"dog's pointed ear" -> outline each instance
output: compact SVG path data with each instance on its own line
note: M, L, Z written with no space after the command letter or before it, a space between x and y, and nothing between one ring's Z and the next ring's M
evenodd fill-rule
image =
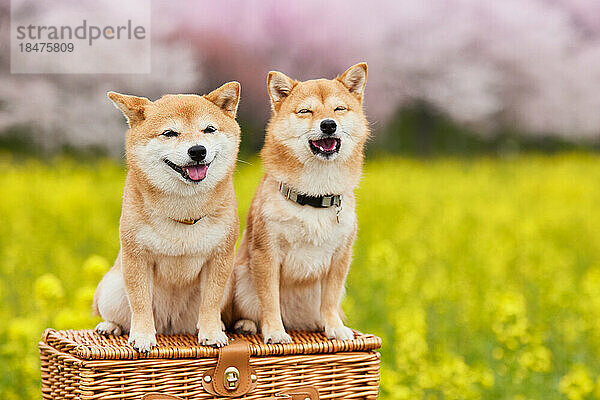
M366 83L367 75L367 64L363 62L355 65L349 68L341 75L336 79L339 81L353 94L358 97L358 99L362 101L363 96Z
M113 103L125 116L130 127L132 127L141 122L145 119L146 107L151 104L150 100L144 97L131 96L109 91L107 96Z
M205 98L213 103L223 110L226 114L235 119L236 116L240 98L241 85L236 80L223 85L204 96Z
M277 71L269 71L267 79L267 86L269 95L273 106L277 106L284 98L288 96L293 88L297 84L294 80L282 73Z

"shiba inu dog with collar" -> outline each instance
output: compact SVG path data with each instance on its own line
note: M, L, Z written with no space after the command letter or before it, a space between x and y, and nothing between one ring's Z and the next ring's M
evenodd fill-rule
M327 337L344 340L353 338L353 331L343 324L340 304L351 259L352 247L357 229L354 190L359 183L363 161L363 149L370 132L362 106L368 65L361 63L353 66L333 80L321 79L298 82L279 72L269 72L267 82L272 110L261 155L265 173L252 201L245 230L237 254L229 292L223 308L227 323L239 332L256 333L259 327L266 343L288 343L292 340L285 330L324 330Z
M109 92L108 96L127 118L129 126L126 138L126 154L128 169L124 190L119 232L121 248L114 265L98 285L94 297L94 309L104 320L95 329L104 334L129 333L129 343L140 352L146 352L156 345L155 333L198 333L199 342L204 345L223 346L228 342L221 320L220 308L227 281L233 267L234 247L239 231L239 222L232 178L240 141L240 129L235 119L240 93L240 83L229 82L205 96L189 95L167 95L153 102L144 98Z

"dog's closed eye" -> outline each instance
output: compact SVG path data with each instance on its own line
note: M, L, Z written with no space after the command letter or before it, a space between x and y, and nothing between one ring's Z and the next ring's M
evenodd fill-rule
M169 129L164 131L163 131L161 135L167 137L176 137L180 134L179 133Z
M217 129L213 126L212 125L208 125L203 131L205 133L212 133L216 132Z

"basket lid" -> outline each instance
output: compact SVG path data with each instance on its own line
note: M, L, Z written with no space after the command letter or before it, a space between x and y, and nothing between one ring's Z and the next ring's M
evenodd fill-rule
M208 346L199 345L195 335L157 335L157 347L145 354L139 353L127 344L128 336L101 335L92 330L66 330L60 331L48 328L43 334L42 341L57 350L68 353L77 358L84 360L112 360L148 358L153 359L210 358L216 358L219 353L218 349ZM235 340L243 339L249 342L251 355L256 357L280 355L312 354L363 351L370 351L381 347L381 339L376 336L354 331L355 335L354 339L344 341L327 339L323 333L301 332L289 332L294 343L288 344L264 344L261 335L250 335L228 334L229 338Z

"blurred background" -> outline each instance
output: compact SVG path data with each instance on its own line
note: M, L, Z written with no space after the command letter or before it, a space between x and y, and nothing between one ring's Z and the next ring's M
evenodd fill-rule
M40 398L37 343L44 328L92 328L97 321L89 313L94 288L118 252L118 223L125 170L123 165L124 119L104 96L108 89L155 99L166 93L206 93L226 81L238 80L243 88L238 118L243 134L236 188L242 221L262 172L256 153L261 147L270 110L265 85L268 70L279 70L298 80L336 76L355 63L365 60L369 66L365 106L373 133L359 195L359 233L344 306L351 327L383 337L381 399L600 399L600 185L600 2L569 0L445 0L292 2L269 0L152 2L152 72L148 74L10 74L10 3L0 0L0 197L0 396L4 399ZM94 2L30 2L30 12L71 12L73 6L94 8Z

